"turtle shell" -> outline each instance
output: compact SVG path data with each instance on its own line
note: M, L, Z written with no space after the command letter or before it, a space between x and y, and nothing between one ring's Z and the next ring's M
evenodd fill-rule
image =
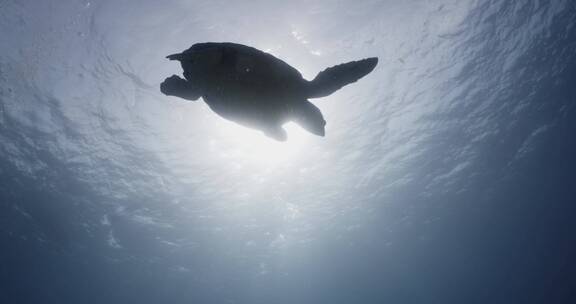
M306 83L299 71L283 61L270 54L245 45L230 43L215 43L211 42L195 44L183 53L170 56L178 56L184 70L184 77L188 80L203 88L208 95L233 95L237 98L278 98L287 94L292 97L302 90Z

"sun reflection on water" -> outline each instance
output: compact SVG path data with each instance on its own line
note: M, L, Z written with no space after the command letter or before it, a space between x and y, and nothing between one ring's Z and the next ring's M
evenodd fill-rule
M210 150L219 158L230 161L239 166L248 165L254 166L271 167L288 164L294 161L302 155L307 145L315 136L308 133L296 124L291 122L284 125L284 129L288 132L288 139L284 142L280 142L270 138L259 131L243 127L233 123L221 123L218 139L212 139L210 142Z

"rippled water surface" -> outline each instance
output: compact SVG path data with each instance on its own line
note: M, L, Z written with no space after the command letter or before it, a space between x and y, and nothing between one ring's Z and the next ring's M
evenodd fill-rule
M524 303L575 303L576 204L576 6L573 1L435 0L424 1L360 0L261 1L199 0L140 1L0 0L0 303ZM328 66L377 55L380 64L370 75L326 98L314 100L328 121L326 138L312 136L295 125L287 125L289 141L278 144L259 133L220 119L202 102L188 102L160 94L159 85L168 75L181 73L180 67L163 57L203 41L230 41L250 45L271 53L298 68L308 80Z

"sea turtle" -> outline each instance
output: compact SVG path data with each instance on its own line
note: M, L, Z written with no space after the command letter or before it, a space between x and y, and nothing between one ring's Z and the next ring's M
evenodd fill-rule
M167 95L180 97L189 100L196 100L202 97L212 110L222 117L248 127L263 131L266 135L279 141L285 141L287 137L286 131L281 127L288 121L294 121L306 130L321 137L325 135L325 121L319 109L306 99L327 96L346 85L356 81L371 72L379 60L375 57L341 64L322 71L311 81L306 81L297 70L274 56L251 47L239 44L207 42L195 44L184 52L167 56L171 60L179 60L184 71L184 80L176 75L167 78L160 86L161 92Z

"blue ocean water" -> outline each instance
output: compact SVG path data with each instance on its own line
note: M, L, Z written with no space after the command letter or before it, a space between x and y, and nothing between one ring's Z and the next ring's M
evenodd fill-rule
M293 1L167 0L33 1L0 0L0 303L572 303L576 303L576 93L576 4L569 0L535 1L476 0L378 1L297 0ZM257 132L220 119L201 102L188 102L160 94L159 83L169 75L181 73L179 66L163 58L202 41L231 41L251 45L276 55L300 70L308 80L328 66L377 55L381 62L372 74L326 98L314 100L328 121L326 138L315 137L290 124L287 143L276 143Z

